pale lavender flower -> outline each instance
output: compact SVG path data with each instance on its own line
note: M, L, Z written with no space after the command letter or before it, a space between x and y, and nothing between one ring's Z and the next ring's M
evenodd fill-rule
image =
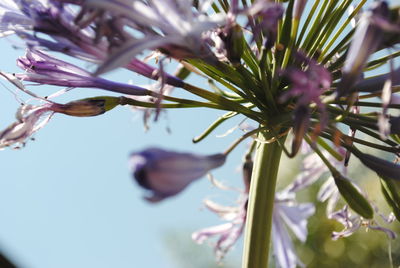
M310 203L306 203L298 204L294 198L294 193L284 191L276 194L273 216L272 235L272 242L277 264L281 267L296 267L296 264L301 264L294 250L290 236L288 232L288 227L301 242L305 242L307 235L307 218L315 213L314 205ZM214 251L219 262L224 256L233 246L243 233L244 227L246 220L247 201L248 195L245 193L241 193L237 207L222 206L206 199L205 203L206 207L211 211L217 214L222 219L226 221L226 223L202 229L192 234L192 239L199 244L210 238L217 237L217 241L214 246Z
M313 203L304 203L300 204L295 201L294 197L294 193L286 192L281 192L276 195L273 214L272 237L273 249L277 264L283 268L295 268L297 265L304 266L299 259L295 252L288 230L289 228L299 240L304 243L307 237L307 219L316 212Z
M108 43L105 41L94 43L95 33L91 28L82 29L73 23L76 12L70 7L56 1L36 0L22 0L20 1L8 1L1 6L2 16L0 14L0 30L3 32L14 32L24 40L28 45L45 47L49 49L66 53L87 60L93 60L104 57L104 51L107 51ZM48 34L50 38L41 37L36 35L37 32Z
M303 13L305 6L307 2L307 0L296 0L294 4L293 13L293 17L299 21Z
M344 227L343 231L337 232L333 232L332 237L333 241L343 237L347 237L351 235L356 231L362 227L369 229L380 231L384 232L388 237L390 239L394 239L398 236L394 232L387 228L381 226L374 220L367 220L357 215L351 215L347 205L342 208L342 209L337 211L333 213L332 218L341 223ZM380 215L383 220L387 223L391 223L396 219L392 213L387 217Z
M215 213L222 219L228 222L222 224L202 229L197 231L192 234L192 238L196 243L201 244L205 241L213 237L218 237L217 241L214 246L214 250L217 261L221 261L225 255L234 245L241 236L244 229L246 219L247 195L245 193L239 197L238 206L234 207L224 206L215 203L210 200L205 200L205 204L206 208Z
M306 188L312 185L324 175L330 171L325 164L321 160L317 154L311 153L306 156L303 160L302 164L301 171L296 177L292 183L285 188L285 191L290 192L297 192ZM331 173L320 188L317 196L317 200L321 202L327 201L326 215L330 219L335 208L340 197L340 195ZM343 161L339 161L330 154L324 151L324 155L336 168L337 166L339 172L344 175L347 174L347 167L343 163ZM341 147L337 149L341 155L345 155L345 150Z
M157 202L177 194L186 188L189 184L205 175L211 170L221 166L225 163L226 156L222 154L217 154L205 156L187 153L183 153L168 151L157 148L151 148L143 151L131 154L130 159L130 164L133 175L139 185L148 190L149 195L145 197L148 201Z

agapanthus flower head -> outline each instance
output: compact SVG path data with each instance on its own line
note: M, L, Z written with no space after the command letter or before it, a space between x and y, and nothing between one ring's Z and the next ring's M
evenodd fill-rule
M225 163L226 156L222 154L217 154L205 156L188 153L182 153L164 150L157 148L150 148L140 152L132 153L130 157L130 164L133 175L138 184L149 191L149 195L145 197L148 201L157 202L177 194L187 187L191 183L207 174L211 170L221 166Z
M199 142L224 122L240 116L259 127L248 130L222 154L201 155L151 148L130 155L131 172L138 184L147 190L147 201L157 202L178 194L210 171L223 165L228 155L247 138L255 138L243 161L244 191L240 190L237 205L228 208L206 200L206 207L220 216L226 223L195 232L193 239L200 243L211 237L217 238L214 251L219 259L231 248L247 227L244 267L267 267L272 229L274 252L279 267L294 267L301 264L293 249L290 233L304 243L307 235L307 220L314 211L314 205L298 203L295 199L296 193L317 181L327 172L331 174L319 190L317 200L328 202L327 217L344 223L346 230L334 236L348 236L362 225L383 230L375 223L377 211L361 188L346 177L347 165L351 154L360 159L361 163L378 174L383 195L400 221L400 198L398 193L400 168L398 164L361 151L359 145L390 153L393 159L400 155L399 102L400 69L397 64L400 24L399 12L384 1L375 1L369 10L362 8L367 1L360 1L349 10L353 1L314 1L226 0L222 1L200 0L7 0L0 2L0 36L15 34L28 48L26 55L18 59L17 64L26 72L13 75L0 74L23 92L40 101L40 105L23 105L18 112L17 121L0 133L0 148L24 143L57 112L76 117L99 115L119 105L130 105L135 110L156 111L156 119L162 109L209 108L226 112L192 141ZM315 154L306 156L302 171L285 190L275 193L280 157L283 152L289 157L296 155L306 142ZM95 88L126 95L115 97L96 97L60 104L53 101L54 97L67 92L72 88ZM154 85L139 87L132 84L104 79L100 75L119 67L158 82ZM25 82L64 87L59 91L45 98L26 88ZM58 52L83 61L75 64L53 57L51 52ZM370 72L388 64L390 71L370 78ZM340 197L349 207L335 211ZM285 141L293 132L292 148L288 150ZM85 63L95 65L92 72L82 67ZM200 79L186 79L190 74L199 75ZM170 74L170 69L182 65L176 73ZM208 81L209 88L202 88L203 81Z

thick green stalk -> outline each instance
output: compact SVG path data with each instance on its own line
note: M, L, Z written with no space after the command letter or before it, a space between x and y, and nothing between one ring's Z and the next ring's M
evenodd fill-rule
M244 247L242 268L268 268L268 262L271 237L272 221L272 215L274 204L276 183L278 171L282 150L278 142L268 143L262 141L269 141L273 136L265 130L258 135L259 140L256 146L256 153L251 182L248 207ZM283 144L285 138L281 138Z

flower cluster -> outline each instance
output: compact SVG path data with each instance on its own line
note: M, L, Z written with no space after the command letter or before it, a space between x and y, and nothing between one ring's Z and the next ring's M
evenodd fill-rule
M391 238L396 237L390 230L377 224L375 216L379 210L370 201L359 180L358 185L347 177L346 168L350 158L357 158L361 164L375 172L385 198L396 218L400 221L400 201L399 192L400 166L397 162L400 154L399 102L400 68L396 68L400 38L400 12L385 1L376 1L368 7L365 1L339 1L199 0L9 0L0 2L0 37L13 35L22 40L27 52L16 61L22 73L8 74L2 71L0 75L40 104L25 104L18 109L16 121L0 133L0 148L21 145L48 122L55 112L73 116L94 116L102 114L115 107L125 105L146 110L146 118L155 110L155 120L162 109L208 108L226 112L193 141L200 142L224 122L239 115L257 126L237 140L224 152L207 155L199 155L152 148L134 153L129 157L132 174L137 183L147 191L146 201L159 202L178 194L192 183L225 163L231 151L247 139L252 139L252 146L246 154L243 170L245 185L237 207L224 207L208 200L205 205L228 223L196 232L192 238L200 243L212 236L220 236L215 247L219 260L231 248L245 229L243 267L267 267L269 244L272 236L274 254L280 267L294 267L301 263L296 256L284 222L299 240L305 242L307 234L307 220L315 211L312 203L298 203L295 198L297 192L312 184L328 171L331 175L318 193L318 200L328 202L327 216L344 224L346 230L334 234L333 239L348 236L361 226L384 231ZM281 153L291 158L302 152L307 143L309 153L304 160L303 172L283 191L276 193L276 183ZM123 95L117 97L103 96L71 101L63 104L52 100L62 93L66 93L73 88L94 88ZM119 67L155 81L155 86L142 86L106 79L100 76ZM61 91L45 98L29 90L26 82L62 87ZM175 87L188 93L186 98L173 96ZM57 59L54 52L68 56L72 61ZM179 69L171 74L166 67L170 63ZM186 79L190 74L199 76L195 83ZM342 209L336 210L339 199L347 203ZM79 66L83 63L94 65L91 71ZM365 152L365 147L375 150L373 154ZM287 140L291 140L291 149L287 149Z

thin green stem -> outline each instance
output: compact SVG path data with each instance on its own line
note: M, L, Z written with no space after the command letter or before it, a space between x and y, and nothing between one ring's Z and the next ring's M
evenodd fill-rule
M275 191L278 171L282 150L278 142L269 143L265 142L274 137L267 130L259 133L256 149L256 156L252 174L247 215L247 221L245 233L245 237L242 268L268 268L268 262L271 237L272 221L273 210L275 197ZM282 140L286 139L283 136Z
M254 135L261 131L266 129L266 127L262 127L253 130L243 135L238 139L226 150L225 149L224 155L228 155L231 152L243 141L249 137Z
M177 103L166 103L168 104L162 103L158 104L153 102L148 102L140 101L130 98L125 97L121 96L120 99L119 104L122 105L128 105L147 108L168 108L166 109L175 108L193 108L204 107L222 110L229 111L229 109L227 109L213 103L209 103L194 101L186 100L185 102Z

